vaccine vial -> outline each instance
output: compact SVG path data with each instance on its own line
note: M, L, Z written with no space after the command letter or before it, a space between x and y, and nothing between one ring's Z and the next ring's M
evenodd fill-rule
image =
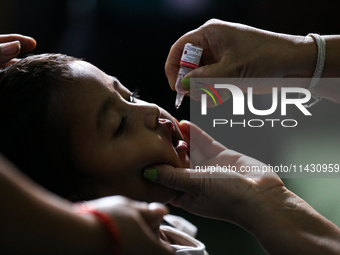
M180 67L177 78L175 86L177 93L175 103L176 110L177 109L179 108L181 104L185 94L189 92L185 90L184 90L181 85L181 81L187 73L188 73L199 66L199 64L203 50L203 48L196 46L194 46L190 43L186 43L188 44L185 44L180 63Z

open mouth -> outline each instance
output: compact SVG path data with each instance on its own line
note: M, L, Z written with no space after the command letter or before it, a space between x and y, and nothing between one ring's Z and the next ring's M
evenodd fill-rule
M175 149L178 145L180 140L175 136L174 132L172 132L171 136L172 134L172 144L174 147Z
M188 149L188 145L185 141L180 138L182 138L181 135L177 134L175 131L174 125L171 131L172 143L172 144L176 151L179 152L185 151L185 153Z
M184 140L183 142L182 137L178 130L176 133L176 131L177 127L174 126L173 122L167 119L160 119L160 123L161 122L167 125L168 130L169 129L171 137L171 141L173 146L177 152L187 151L188 149L188 145Z
M188 150L188 145L185 141L181 140L178 140L177 144L175 148L176 151L178 152L183 151L187 152Z

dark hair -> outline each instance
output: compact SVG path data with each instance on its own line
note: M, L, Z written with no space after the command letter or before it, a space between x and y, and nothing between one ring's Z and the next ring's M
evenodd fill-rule
M71 200L86 199L77 195L81 185L79 181L83 176L76 170L71 160L69 139L67 129L67 125L63 120L60 109L62 96L66 93L66 86L62 86L62 82L66 84L73 80L69 63L79 59L60 54L42 54L27 57L0 72L0 152L15 164L22 171L34 180L49 190L61 196Z

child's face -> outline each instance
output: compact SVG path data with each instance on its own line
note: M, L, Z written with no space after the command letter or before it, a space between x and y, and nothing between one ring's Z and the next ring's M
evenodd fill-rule
M64 113L69 125L71 141L71 153L77 167L94 176L95 183L100 183L98 188L100 196L119 194L127 196L138 200L167 202L176 196L176 192L153 183L143 178L142 173L145 167L153 164L164 163L179 167L189 167L188 146L180 142L181 146L177 146L179 140L183 139L178 127L173 118L164 110L156 105L137 99L130 101L131 92L126 88L115 78L104 73L94 66L84 61L75 61L71 65L76 81L69 86L64 107Z

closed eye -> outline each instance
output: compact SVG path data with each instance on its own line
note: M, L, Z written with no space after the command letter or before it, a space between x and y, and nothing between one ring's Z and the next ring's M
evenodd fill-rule
M125 128L126 124L127 117L122 117L120 123L118 127L114 133L114 137L116 137L120 136L123 132ZM140 97L139 96L139 95L137 90L136 90L132 92L129 97L129 102L131 103L135 103L135 99Z
M117 129L114 134L114 137L117 137L122 134L125 128L126 121L127 117L123 117L121 120L119 125Z

